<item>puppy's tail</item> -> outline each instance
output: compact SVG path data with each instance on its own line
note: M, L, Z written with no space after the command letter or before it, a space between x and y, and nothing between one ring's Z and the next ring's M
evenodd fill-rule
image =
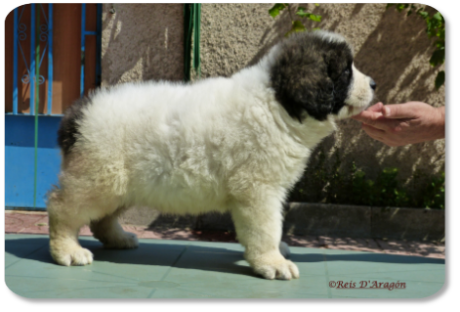
M83 111L85 107L91 104L91 99L84 97L79 100L73 103L65 112L60 127L58 131L58 143L65 156L69 154L73 146L78 139L81 135L79 128L79 121L83 119L84 115Z

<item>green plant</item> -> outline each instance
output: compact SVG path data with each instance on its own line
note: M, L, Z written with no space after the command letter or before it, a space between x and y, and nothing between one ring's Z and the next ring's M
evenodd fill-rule
M378 191L376 203L373 205L401 207L405 207L409 206L409 198L405 189L399 185L397 178L399 170L396 168L385 168L377 177L375 183L375 187Z
M334 161L330 167L326 167L326 156L322 150L317 156L316 165L309 170L309 174L303 176L290 195L290 201L323 202L323 203L340 204L363 205L386 207L406 207L444 209L444 173L438 176L427 177L416 172L412 177L413 183L412 187L400 185L398 178L399 168L386 168L379 172L374 179L368 178L363 170L359 169L354 162L350 164L342 164L340 155L337 150L333 156Z
M445 173L441 171L440 175L427 178L425 174L418 174L418 178L427 180L427 184L422 195L421 204L426 208L434 208L445 209Z
M295 9L295 15L301 18L299 19L294 18L292 12L292 5L285 3L277 3L267 12L275 19L283 10L287 9L291 20L291 29L287 32L285 36L287 37L294 33L306 31L306 27L303 25L302 20L300 20L304 18L311 20L315 22L321 22L322 16L320 15L316 15L312 13L308 12L306 8L300 6ZM319 6L319 4L315 4L315 6Z
M407 10L407 16L409 16L415 12L419 16L425 20L426 24L426 32L429 38L435 37L437 38L434 44L436 48L433 53L429 61L432 66L436 66L441 65L445 62L445 21L441 13L437 11L431 14L427 10L427 6L420 7L414 4L405 4L402 3L398 4L387 4L387 9L395 5L397 11L400 12ZM439 71L435 80L435 85L436 89L443 85L445 81L445 71Z

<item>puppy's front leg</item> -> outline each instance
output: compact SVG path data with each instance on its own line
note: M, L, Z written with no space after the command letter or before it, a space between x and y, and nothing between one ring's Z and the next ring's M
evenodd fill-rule
M267 279L279 279L288 280L299 277L299 272L297 266L292 262L285 259L279 250L282 232L282 204L277 200L268 200L265 198L263 202L255 203L251 205L242 204L235 206L232 210L232 216L235 226L239 242L246 248L245 253L245 258L249 263L256 273L261 275Z

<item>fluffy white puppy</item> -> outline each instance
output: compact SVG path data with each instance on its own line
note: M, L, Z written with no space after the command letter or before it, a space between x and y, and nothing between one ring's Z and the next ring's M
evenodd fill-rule
M131 206L149 206L164 212L176 214L196 214L212 211L231 212L239 241L245 248L245 257L255 272L268 279L290 279L299 277L299 271L295 264L284 258L279 249L282 232L282 204L290 190L302 174L313 148L336 128L336 120L349 117L360 112L369 105L373 97L374 81L354 68L352 50L343 37L332 33L317 31L292 36L272 48L257 65L244 69L229 78L212 78L189 84L162 82L129 83L93 93L89 98L74 104L65 114L59 132L59 141L63 157L59 186L51 191L48 200L51 256L61 265L84 265L92 263L92 253L78 244L78 229L88 223L94 234L105 246L115 248L135 248L138 243L135 235L124 231L116 220L121 211Z

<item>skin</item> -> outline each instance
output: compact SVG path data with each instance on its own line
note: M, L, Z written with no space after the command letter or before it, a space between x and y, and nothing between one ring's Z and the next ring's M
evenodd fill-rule
M410 102L402 104L397 104L383 105L383 103L379 102L352 118L362 123L362 129L372 138L392 147L405 145L445 138L445 107L436 108L421 102Z

